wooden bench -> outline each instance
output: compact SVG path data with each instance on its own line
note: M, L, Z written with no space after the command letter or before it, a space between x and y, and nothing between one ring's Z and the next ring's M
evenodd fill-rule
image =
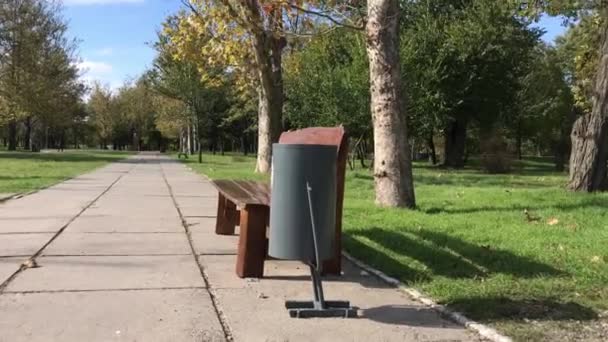
M260 182L250 181L216 180L211 183L218 189L218 207L216 225L216 234L225 235L233 235L235 231L235 226L239 225L240 229L238 246L236 271L239 277L262 277L267 247L266 230L269 220L270 188L268 184Z
M268 244L266 234L269 218L270 194L270 186L264 182L233 180L216 180L211 182L217 189L219 194L216 227L216 234L225 235L233 235L237 224L240 228L236 269L237 275L242 278L247 277L263 277L264 261L266 257ZM344 128L340 126L331 128L323 127L308 128L294 131L284 132L279 139L279 143L286 144L306 144L329 145L338 146L337 163L337 184L336 225L334 251L334 257L324 262L323 269L325 274L341 275L341 236L344 182L348 151L347 138Z

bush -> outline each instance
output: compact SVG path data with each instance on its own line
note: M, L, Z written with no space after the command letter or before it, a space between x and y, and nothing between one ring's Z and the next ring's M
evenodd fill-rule
M508 151L508 145L504 138L500 133L481 140L481 157L480 159L481 165L487 172L492 174L509 173L512 167L512 159L510 154Z

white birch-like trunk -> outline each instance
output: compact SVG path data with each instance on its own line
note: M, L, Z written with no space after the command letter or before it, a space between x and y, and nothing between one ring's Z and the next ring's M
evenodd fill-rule
M398 22L399 4L398 0L368 0L368 21L366 25L366 40L369 63L370 77L371 108L374 136L374 175L376 198L376 203L381 206L396 207L415 207L415 199L410 152L407 136L406 116L404 102L404 95L401 85L401 75L399 57L399 37Z

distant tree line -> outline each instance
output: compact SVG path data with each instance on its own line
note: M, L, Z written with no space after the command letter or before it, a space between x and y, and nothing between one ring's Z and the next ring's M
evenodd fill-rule
M66 36L67 24L61 16L60 2L45 0L3 0L0 4L0 126L5 128L1 132L2 145L9 150L16 150L18 145L25 149L35 151L43 147L56 146L61 148L67 144L69 135L77 145L80 139L86 134L84 124L86 117L82 99L86 87L78 80L77 60L75 54L76 42Z

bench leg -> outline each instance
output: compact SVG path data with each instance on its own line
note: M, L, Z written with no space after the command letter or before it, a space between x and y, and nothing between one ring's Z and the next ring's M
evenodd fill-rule
M250 205L242 209L240 213L240 230L236 268L237 275L242 278L248 277L263 278L264 266L264 262L266 254L266 228L270 209L266 206L256 205Z
M216 222L216 228L215 233L221 235L233 235L235 231L235 228L237 220L238 212L234 203L227 199L220 193L218 196L218 208Z

